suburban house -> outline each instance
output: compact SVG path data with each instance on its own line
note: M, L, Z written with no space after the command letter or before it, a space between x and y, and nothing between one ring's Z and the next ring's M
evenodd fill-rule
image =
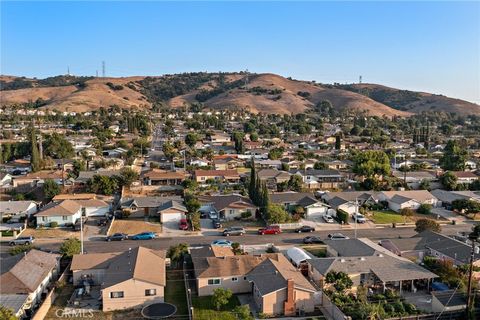
M373 205L379 202L377 195L373 192L369 191L353 191L351 192L334 192L326 193L322 195L322 199L333 209L338 210L343 210L349 214L353 214L357 209L357 204L361 206L364 205Z
M289 262L285 256L279 253L275 256L269 257L263 261L247 274L247 280L253 284L252 294L255 304L259 311L267 315L292 316L313 312L315 307L316 301L320 301L320 291L309 281Z
M237 183L241 180L237 170L195 170L194 173L195 180L200 183L207 183L207 181L211 180L219 182Z
M431 191L434 196L441 201L442 205L448 209L450 209L453 201L458 200L470 200L480 202L480 192L468 191L448 191L440 189L436 189Z
M277 190L277 185L281 183L286 183L289 181L291 174L285 171L281 171L276 169L260 169L257 174L259 178L262 182L266 183L267 188L273 190Z
M304 208L305 212L305 218L311 219L319 218L328 212L329 206L315 198L313 194L309 193L285 192L275 193L269 195L271 203L278 204L284 206L288 211L292 210L298 206Z
M253 218L254 217L257 209L258 209L251 201L248 197L246 197L236 194L229 195L205 196L199 197L199 201L202 203L202 207L200 209L201 212L216 212L221 219L230 220L241 217L242 213L249 212Z
M96 199L90 199L86 200L81 199L77 200L72 200L78 203L82 208L82 215L89 217L92 216L105 216L109 213L111 208L110 204L102 200Z
M78 176L75 180L75 184L84 185L91 179L96 175L112 177L113 176L120 176L120 170L98 170L94 171L80 171Z
M169 200L157 208L157 213L159 217L161 223L166 224L170 223L171 224L177 224L181 219L185 218L188 211L184 205L179 201L173 200Z
M12 310L18 318L27 317L32 316L31 308L41 301L42 297L53 285L59 270L60 255L48 253L33 249L24 254L20 254L9 258L2 258L1 262L0 289L0 304Z
M307 170L291 170L290 173L293 174L300 175L302 178L304 186L309 189L338 189L342 187L345 181L344 177L339 171L335 170L323 170L309 169Z
M231 137L228 135L222 133L218 133L213 135L212 135L209 137L207 141L212 143L217 144L227 143L231 142Z
M213 163L214 161L214 169L217 170L233 170L237 168L244 167L244 161L241 160L236 157L231 156L228 156L224 157L218 157L214 158Z
M423 181L428 181L429 183L433 183L434 181L438 181L438 178L435 172L429 171L413 171L405 172L397 171L393 171L392 174L397 178L403 181L406 181L407 184L410 188L415 189L419 188L420 184Z
M179 196L147 196L145 197L134 197L126 198L122 199L120 207L123 210L131 210L132 215L139 216L154 216L158 214L158 209L166 203L170 201L174 201L180 203L184 200Z
M381 201L387 201L390 209L397 212L404 208L410 208L415 210L419 208L421 204L429 204L435 207L441 206L441 202L427 190L410 190L406 191L384 191L379 193L378 196Z
M471 251L471 245L451 237L434 232L429 231L425 231L410 238L394 239L386 239L379 242L382 246L398 256L404 257L414 261L421 262L425 256L428 256L443 260L448 261L457 266L462 266L470 263ZM480 249L476 246L474 253L474 267L480 267ZM480 272L474 271L474 279L480 279Z
M282 162L279 160L274 160L266 159L264 160L259 160L255 162L255 166L258 168L275 169L281 169L282 167Z
M211 246L191 249L190 250L194 267L198 296L209 296L213 294L213 290L220 287L230 289L234 294L251 293L258 311L270 315L293 315L300 311L307 312L313 312L317 290L282 254L244 255L234 255L230 248Z
M141 307L145 304L151 302L164 302L164 290L166 283L166 273L165 268L166 262L165 255L165 251L158 251L139 246L123 252L115 253L96 253L80 255L74 255L72 261L70 268L72 272L74 285L81 285L100 286L102 299L103 311L110 311L124 309Z
M44 207L38 212L35 215L37 223L37 226L49 226L53 222L57 223L61 227L72 225L82 216L82 206L74 200L65 200L61 202L52 202Z
M0 220L2 220L9 217L11 222L19 221L20 218L26 218L30 216L38 211L36 202L31 201L0 201Z
M307 261L309 265L308 267L309 277L322 288L328 288L329 285L324 280L326 276L330 271L343 272L347 273L353 282L352 291L356 291L357 287L361 285L367 286L371 291L379 293L384 292L388 288L394 289L400 292L401 295L403 291L415 291L418 289L423 289L427 290L432 279L437 278L437 275L423 268L407 259L379 253L375 255L371 256L360 257L356 256L352 257L333 257L312 259Z
M7 187L11 185L12 181L12 175L8 174L10 173L0 172L0 187Z
M143 181L145 185L180 185L185 179L185 173L177 171L167 171L158 169L154 169L144 174L143 175Z
M58 185L62 184L62 170L52 171L42 170L44 171L33 172L23 176L18 176L13 177L13 182L12 180L13 187L18 187L18 186L27 184L33 186L43 185L44 181L48 179L54 180ZM66 179L66 174L65 177Z
M457 183L464 184L469 184L479 179L479 176L474 173L470 171L451 171L457 178Z

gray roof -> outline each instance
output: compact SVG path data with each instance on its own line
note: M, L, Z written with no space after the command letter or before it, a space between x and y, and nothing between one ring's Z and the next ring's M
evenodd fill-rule
M0 305L12 310L13 310L14 314L17 314L23 307L23 306L26 302L29 296L30 295L24 294L1 294L0 297Z
M460 199L475 199L480 202L480 195L471 191L449 191L438 189L436 189L431 191L431 192L434 196L440 200L445 203L451 203L455 200Z
M377 192L371 191L345 191L343 192L332 192L326 193L323 197L327 200L333 199L333 198L337 197L343 199L347 201L355 201L356 199L360 200L365 201L371 197L376 198L376 196Z
M188 211L184 205L181 202L173 200L170 200L166 202L158 208L158 211L161 211L172 208L175 209L180 210L178 211L188 212Z
M433 291L432 294L442 305L446 307L459 306L464 306L467 304L467 300L465 295L463 292L459 292L454 290L448 290L446 291Z
M389 201L394 203L399 204L405 203L411 201L411 200L416 201L416 200L411 198L400 195L394 195Z
M91 179L96 175L105 176L112 177L110 176L120 175L120 171L118 170L98 170L94 171L80 171L78 176L75 180L76 182L80 182L85 183L90 179Z
M373 248L358 239L349 239L340 241L336 240L324 240L325 244L331 249L332 249L336 252L338 256L352 257L359 256L370 256L374 255L377 251Z
M325 177L343 177L341 173L337 170L329 169L320 170L314 169L310 169L304 170L297 169L288 171L292 174L298 174L303 176L310 175L308 176Z
M0 214L13 214L24 213L28 208L31 204L35 204L35 202L31 201L0 201Z
M184 200L179 196L164 196L160 197L150 196L145 197L137 197L127 198L123 199L122 203L122 207L129 207L133 205L139 208L156 208L161 206L170 201L174 201L181 202Z
M321 258L308 260L309 264L322 275L326 275L331 270L344 272L348 274L374 273L379 280L385 282L436 278L437 275L406 259L379 255L363 257L349 257Z
M313 194L311 193L289 192L282 192L280 193L274 193L269 195L270 200L272 203L279 204L288 203L292 204L300 202L303 198L309 197L316 201L317 202L319 201L315 199Z

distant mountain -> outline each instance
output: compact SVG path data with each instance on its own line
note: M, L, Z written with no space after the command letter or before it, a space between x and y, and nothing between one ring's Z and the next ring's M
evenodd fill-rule
M104 78L60 76L43 79L32 79L10 76L0 76L0 105L29 103L36 107L67 111L85 112L103 106L117 105L123 108L141 109L151 108L153 104L161 104L179 108L185 104L201 103L206 107L215 109L234 108L243 108L254 112L287 114L303 112L314 107L321 102L327 99L336 110L352 110L363 111L370 115L385 116L405 116L424 111L434 111L453 112L464 115L471 114L480 115L480 106L469 102L433 94L396 89L374 84L326 85L292 79L273 74L217 73L203 73L199 72L149 77Z

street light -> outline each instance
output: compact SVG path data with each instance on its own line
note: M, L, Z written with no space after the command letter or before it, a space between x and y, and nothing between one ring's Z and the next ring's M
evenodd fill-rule
M475 242L478 242L480 237L480 225L476 225L473 229L473 232L470 233L468 237L472 244L470 260L469 269L468 285L467 292L467 307L466 311L467 319L475 319L474 310L474 302L473 297L471 293L472 286L473 270L473 265L475 253Z

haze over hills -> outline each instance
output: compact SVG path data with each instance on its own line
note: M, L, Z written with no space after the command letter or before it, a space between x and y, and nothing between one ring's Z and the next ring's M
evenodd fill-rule
M407 116L424 111L434 111L449 112L465 115L473 114L480 115L480 105L458 99L427 93L396 89L376 84L329 85L312 82L295 80L272 74L220 73L185 73L181 74L148 77L142 76L119 78L105 78L60 76L37 80L11 76L0 76L0 105L5 106L14 104L31 103L37 107L65 111L83 112L113 105L133 109L151 108L153 104L162 104L173 107L180 107L185 104L200 103L212 109L234 108L244 108L254 112L286 114L299 113L315 107L320 102L328 100L336 110L352 110L363 111L372 116Z

